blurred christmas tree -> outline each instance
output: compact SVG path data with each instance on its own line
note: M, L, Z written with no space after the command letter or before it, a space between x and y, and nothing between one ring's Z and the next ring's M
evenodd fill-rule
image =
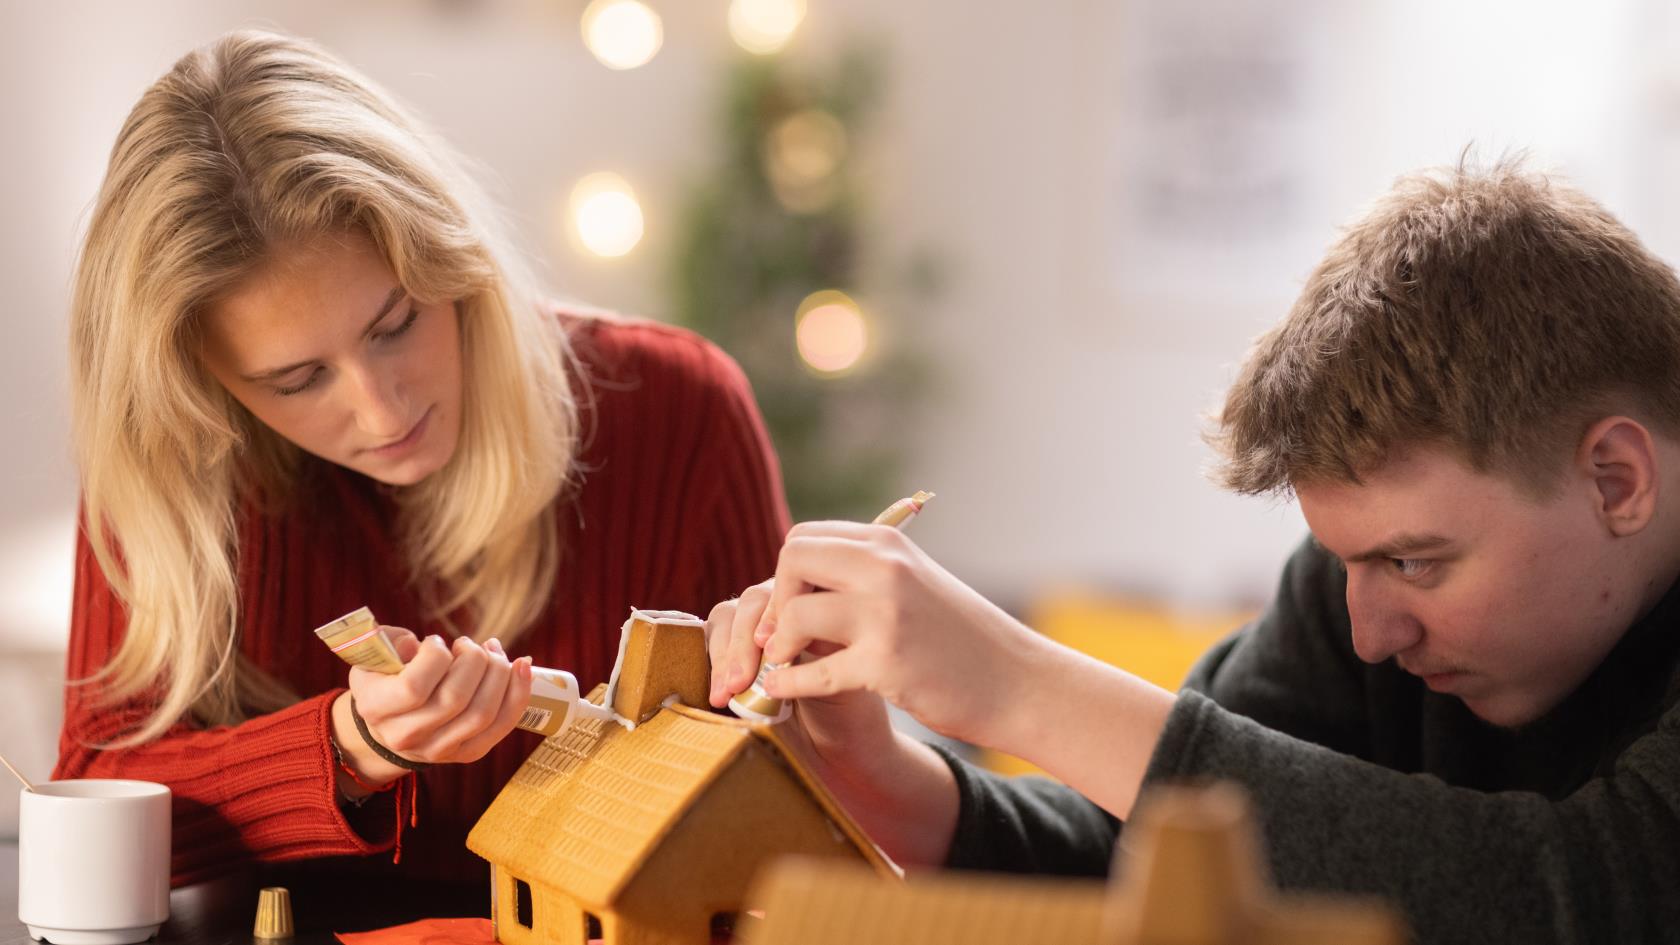
M715 341L739 361L753 386L781 461L794 518L867 518L886 503L920 486L899 481L904 442L910 434L907 412L925 387L923 361L907 349L886 312L901 310L933 290L932 266L923 258L893 268L867 255L864 198L856 156L862 127L883 89L881 59L868 50L844 54L827 77L795 76L779 57L745 59L732 68L723 115L723 156L710 178L696 183L680 217L671 273L672 311L677 320Z

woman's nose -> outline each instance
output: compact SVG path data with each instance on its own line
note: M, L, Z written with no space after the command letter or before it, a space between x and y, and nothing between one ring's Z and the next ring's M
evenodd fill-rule
M396 440L408 432L409 417L399 383L393 372L360 368L350 372L353 403L351 407L357 428L366 435L381 442Z

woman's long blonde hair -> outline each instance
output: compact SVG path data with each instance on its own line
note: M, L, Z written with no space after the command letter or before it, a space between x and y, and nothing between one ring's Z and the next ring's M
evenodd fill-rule
M432 603L439 618L465 611L477 638L516 638L547 604L559 551L552 506L570 475L578 414L568 382L568 350L557 322L543 310L518 255L493 231L490 207L447 146L368 80L310 42L268 33L241 30L185 56L141 97L118 135L75 273L71 338L74 434L82 476L84 527L102 570L127 608L127 634L109 663L91 679L111 703L144 693L156 708L116 745L149 741L189 713L204 724L229 724L296 699L285 687L238 656L237 514L254 489L284 493L303 463L299 451L256 420L208 376L199 356L198 316L281 243L354 230L371 238L403 287L421 300L456 300L464 364L463 419L458 449L443 469L399 494L400 540L416 583L443 589Z

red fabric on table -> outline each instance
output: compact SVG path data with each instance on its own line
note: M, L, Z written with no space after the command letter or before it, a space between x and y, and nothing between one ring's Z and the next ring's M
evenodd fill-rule
M334 935L345 945L496 945L490 920L483 918L435 918L421 920L391 927L363 932L339 932Z

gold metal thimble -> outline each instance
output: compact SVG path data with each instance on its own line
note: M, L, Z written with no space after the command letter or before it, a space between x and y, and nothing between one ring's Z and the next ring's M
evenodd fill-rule
M253 932L254 937L260 939L287 939L293 937L294 925L289 893L285 887L265 887L260 890Z

